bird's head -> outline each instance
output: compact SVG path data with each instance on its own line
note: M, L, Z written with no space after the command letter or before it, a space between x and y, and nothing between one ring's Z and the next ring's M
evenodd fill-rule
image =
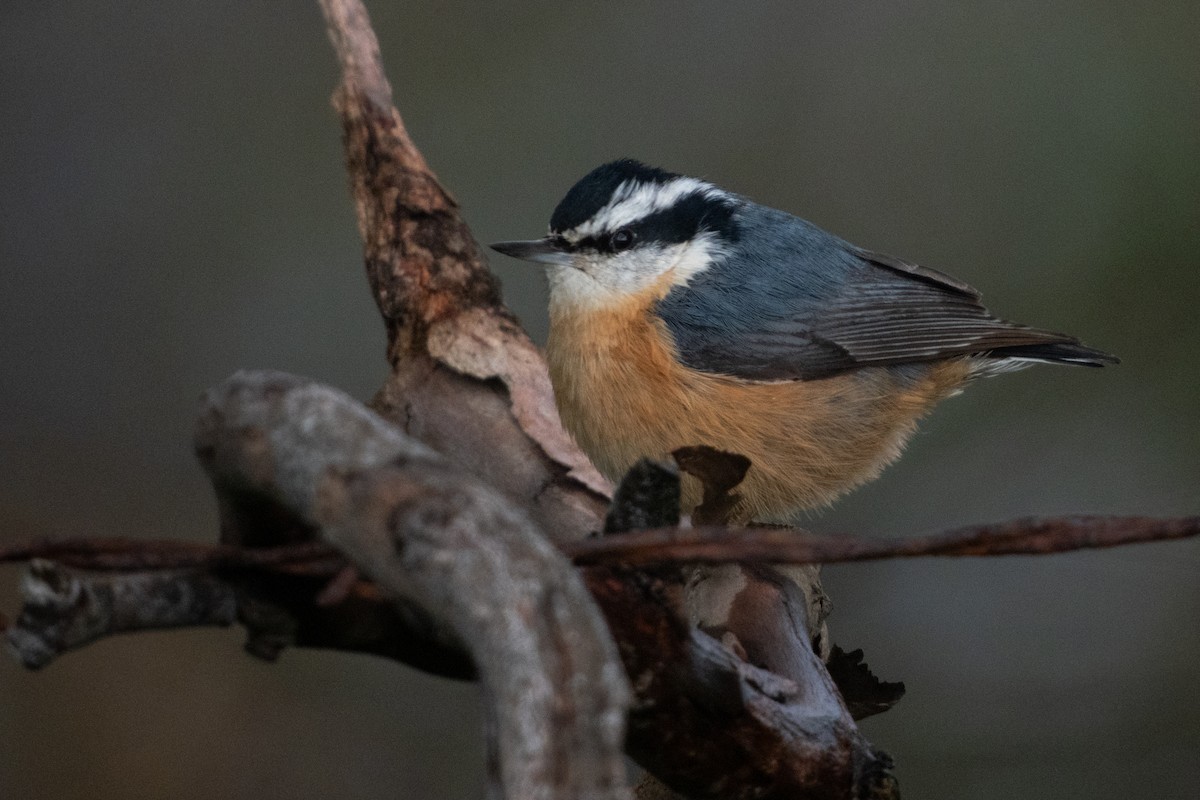
M490 247L512 257L545 265L550 282L552 306L601 307L649 294L660 296L691 279L717 261L737 239L736 209L742 200L706 182L657 169L627 158L602 165L589 173L569 190L552 214L549 235L539 240L500 242Z

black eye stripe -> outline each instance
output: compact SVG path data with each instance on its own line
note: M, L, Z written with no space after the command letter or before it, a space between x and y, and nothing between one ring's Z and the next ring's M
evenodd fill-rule
M614 254L628 248L628 246L620 247L614 243L613 238L617 232L629 230L634 236L631 244L640 242L640 238L634 233L632 228L620 228L615 232L607 232L582 238L572 246L572 250L590 250L607 254Z
M602 252L609 252L607 237L602 235L600 236L591 236L583 237L574 244L572 250L592 250Z
M737 240L738 232L732 201L723 197L714 197L701 193L694 193L681 198L669 207L656 212L614 231L607 231L583 238L575 245L575 249L588 249L607 254L618 252L624 249L614 244L613 237L619 232L627 230L633 235L632 246L659 244L667 245L683 243L692 239L702 232L713 232L730 241Z

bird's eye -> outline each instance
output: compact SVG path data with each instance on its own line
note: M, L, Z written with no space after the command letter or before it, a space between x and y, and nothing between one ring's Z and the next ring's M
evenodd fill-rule
M622 228L613 233L611 237L611 244L614 250L619 252L627 249L633 245L635 238L634 232L627 228Z

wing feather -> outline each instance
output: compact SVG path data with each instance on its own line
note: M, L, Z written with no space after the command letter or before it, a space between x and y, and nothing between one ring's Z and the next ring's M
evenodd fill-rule
M696 276L687 286L676 288L657 306L685 363L695 369L755 380L816 379L864 367L924 362L971 355L987 358L1019 358L1101 366L1116 359L1081 344L1074 337L1004 321L990 314L980 303L980 294L970 286L940 272L856 247L802 220L756 206L760 217L742 216L743 238L755 235L754 225L771 228L755 240L777 243L755 257L730 258ZM778 237L779 230L790 231L790 237Z

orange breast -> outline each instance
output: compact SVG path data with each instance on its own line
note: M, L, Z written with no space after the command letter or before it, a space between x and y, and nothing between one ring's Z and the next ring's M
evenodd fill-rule
M652 314L649 297L634 299L621 307L582 311L552 308L547 358L563 422L601 471L615 481L641 457L665 458L677 447L702 444L746 455L753 464L740 491L744 499L738 516L746 520L782 520L800 510L820 506L875 475L899 454L919 418L964 382L970 370L965 360L931 363L920 376L902 376L883 368L868 368L821 380L756 383L696 371L678 364L666 327ZM685 507L699 501L697 488L685 482Z

